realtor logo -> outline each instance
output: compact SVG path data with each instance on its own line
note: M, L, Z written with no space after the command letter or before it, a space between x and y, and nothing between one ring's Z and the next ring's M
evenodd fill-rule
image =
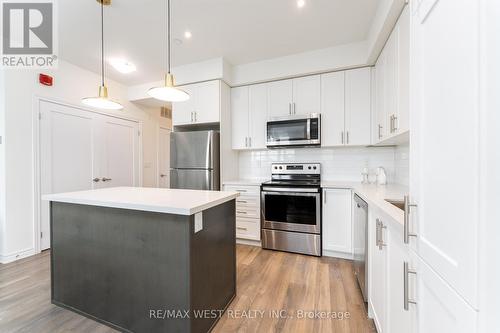
M53 0L22 2L18 0L1 0L2 6L2 67L35 68L53 68L57 59L55 52L55 4Z

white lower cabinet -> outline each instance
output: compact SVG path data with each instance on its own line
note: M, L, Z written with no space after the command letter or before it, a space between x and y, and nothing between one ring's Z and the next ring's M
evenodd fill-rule
M374 320L376 326L379 333L392 333L411 332L411 321L410 312L405 310L404 303L405 290L404 277L404 270L405 264L409 259L409 249L403 242L403 226L386 215L375 210L369 212L369 241L368 245L369 249L369 293L368 293L370 313Z
M387 288L388 274L387 269L388 265L387 252L387 244L383 242L387 237L389 231L386 227L387 221L381 220L381 216L369 211L368 234L368 263L369 267L368 298L369 309L376 326L378 333L382 333L387 331L386 326L388 310L387 309Z
M236 238L241 239L255 241L260 241L261 237L260 229L260 186L256 185L225 185L223 190L239 192L240 196L236 200Z
M349 189L340 189L328 188L323 190L323 211L322 216L323 230L322 235L323 255L328 256L352 257L352 191Z
M445 281L415 253L411 251L410 269L414 270L417 274L410 274L409 279L409 298L415 301L417 304L409 304L409 310L412 321L412 333L439 333L443 332L464 333L472 333L477 331L477 327L478 313Z

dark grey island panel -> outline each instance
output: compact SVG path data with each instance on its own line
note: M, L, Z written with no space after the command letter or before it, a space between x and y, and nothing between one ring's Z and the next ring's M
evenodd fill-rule
M132 332L208 332L219 318L196 316L197 310L224 310L230 303L236 292L235 215L235 199L202 211L202 230L195 232L195 215L179 215L59 202L51 202L52 271L52 300L54 304L67 308L123 331Z

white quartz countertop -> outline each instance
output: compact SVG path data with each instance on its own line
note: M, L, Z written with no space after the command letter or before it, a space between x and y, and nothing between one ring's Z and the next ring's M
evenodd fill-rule
M78 204L126 209L182 215L192 215L234 199L240 195L236 192L222 191L207 191L155 188L127 187L116 187L111 188L45 195L41 199L49 201Z
M226 185L245 186L259 186L264 182L271 180L269 179L236 179L234 180L224 181L223 184Z
M368 203L369 208L374 206L389 216L395 221L401 224L404 224L404 211L398 208L386 201L386 199L400 201L404 201L404 196L408 194L409 190L407 186L396 184L381 185L369 184L364 184L357 182L327 181L322 181L322 188L342 188L351 189L361 198Z

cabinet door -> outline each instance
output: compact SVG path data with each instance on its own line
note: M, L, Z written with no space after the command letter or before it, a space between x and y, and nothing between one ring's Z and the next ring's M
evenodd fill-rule
M250 149L266 149L266 128L268 116L268 90L266 84L259 84L257 85L253 85L249 87L249 142Z
M402 133L409 130L409 89L410 80L409 76L410 44L410 12L408 4L404 9L398 21L397 27L398 33L398 95L397 93L398 99L396 119L394 121L395 133Z
M416 254L412 252L411 257L410 269L416 270L416 275L410 274L409 279L409 297L417 302L417 304L410 304L409 309L412 320L412 328L414 333L425 332L433 333L443 332L466 333L471 333L476 332L477 326L478 312L473 309L464 299L457 294L453 288L449 285L430 267Z
M279 117L292 115L291 114L292 109L291 109L293 97L292 80L284 80L280 81L272 82L268 84L268 108L270 117Z
M479 26L479 1L423 0L415 10L412 19L412 79L410 137L412 145L410 151L410 199L417 207L411 209L410 230L419 235L409 241L417 254L474 307L478 306L477 292L478 282L478 239L480 166L479 161L479 51L478 46ZM460 67L460 80L453 74ZM414 1L411 6L417 6Z
M232 149L246 149L248 146L249 110L249 87L247 86L245 87L240 87L231 89L231 105L232 127Z
M404 309L404 263L409 261L409 248L403 242L403 233L402 226L395 222L391 222L388 226L389 229L387 245L388 261L387 273L388 277L387 285L390 286L387 290L388 294L388 317L387 328L389 333L411 332L411 319L410 312Z
M313 113L320 113L321 105L321 75L316 75L314 76L307 76L302 78L294 79L293 82L293 105L292 110L294 115L307 115Z
M323 250L332 251L348 254L352 254L352 195L351 190L343 189L325 189L323 192L323 198L324 202L323 207Z
M322 146L336 146L344 144L345 136L344 128L345 128L345 71L340 71L322 75L321 80L321 120L322 124L321 141Z
M182 102L172 103L172 122L174 126L188 124L192 123L193 118L192 117L192 113L194 112L195 106L196 93L196 89L195 85L190 85L186 86L179 87L190 95L190 99L186 101Z
M398 98L398 72L397 74L398 66L398 30L394 29L385 46L384 87L384 104L386 120L385 121L388 126L386 133L390 136L394 134L394 123L391 118L397 116Z
M371 69L367 67L359 69L351 70L345 72L345 133L346 131L345 142L346 145L369 145L371 136Z
M195 113L196 111L195 120L196 123L214 123L220 121L220 81L217 80L199 84L197 86L195 100Z
M369 252L369 257L368 261L369 269L369 277L368 298L369 306L372 310L373 318L378 332L382 333L386 333L387 311L387 291L388 287L387 280L387 250L386 246L379 247L376 240L380 238L384 243L388 238L389 229L383 227L379 233L377 225L377 218L380 222L381 219L370 211L369 216L369 224L368 228L369 232L369 238L368 242ZM382 219L382 224L387 225Z
M385 49L383 49L376 63L375 76L376 101L375 126L374 130L375 134L375 142L379 142L385 138L389 132L388 129L387 123L386 100L386 96L385 92L386 88L386 84L385 80L386 72L385 68L386 66L386 54Z

